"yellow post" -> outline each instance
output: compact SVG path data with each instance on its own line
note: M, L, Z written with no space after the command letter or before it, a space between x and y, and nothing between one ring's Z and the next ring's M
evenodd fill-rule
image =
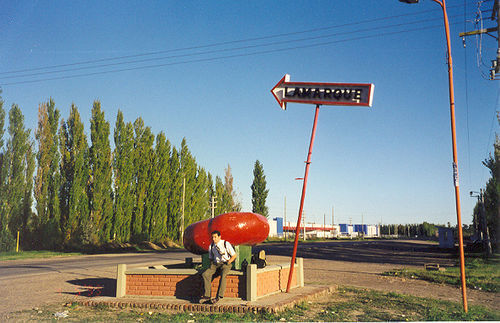
M17 242L16 249L16 253L19 252L19 231L17 231Z

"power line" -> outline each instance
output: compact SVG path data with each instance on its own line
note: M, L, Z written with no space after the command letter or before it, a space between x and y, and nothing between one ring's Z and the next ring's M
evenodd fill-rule
M464 35L463 39L464 53L464 65L465 71L464 69L465 85L465 95L466 115L466 119L467 141L467 151L468 163L469 185L473 184L472 183L471 172L471 162L470 143L470 139L469 116L469 110L468 79L467 51L466 44L466 39ZM466 29L467 23L466 14L467 6L466 4L467 0L464 0L464 24L463 29L465 33Z
M363 24L386 20L394 19L403 17L419 15L430 12L434 12L434 10L428 10L415 13L410 13L399 15L389 16L365 20L360 22L348 23L311 29L295 32L283 33L272 35L236 40L215 43L204 45L165 50L143 53L131 55L107 58L55 65L30 68L10 71L0 72L0 75L19 73L36 71L57 68L98 63L109 61L120 60L168 53L207 48L239 43L270 39L314 32ZM459 5L455 6L451 6L448 8L458 7ZM409 23L416 23L414 22L406 22Z
M250 56L266 54L284 51L301 49L306 48L319 47L332 44L366 39L384 36L393 35L410 32L436 28L442 28L441 24L423 27L403 30L364 36L343 39L304 45L273 49L258 51L249 53L245 53L222 56L196 59L150 65L141 66L112 70L70 75L48 78L21 81L5 83L0 84L1 86L34 83L46 81L66 79L81 77L107 74L120 72L154 68L193 63L205 62ZM449 24L452 25L459 23L457 22Z
M113 63L82 67L50 71L8 76L3 77L3 79L9 79L26 77L59 73L83 70L106 67L140 63L170 59L175 58L182 58L186 57L210 54L232 51L242 50L254 48L266 47L290 43L294 43L319 39L323 39L335 37L340 35L353 34L364 32L404 26L410 24L420 23L432 21L440 19L441 18L429 19L382 26L373 28L373 27L345 32L341 32L327 35L323 35L305 38L281 41L262 44L242 46L242 47L229 48L206 51L195 53L183 54L137 60Z
M486 153L484 154L487 155L491 148L491 143L490 143L494 125L496 120L498 123L498 114L500 106L500 89L498 89L497 92L496 104L494 113L490 127Z

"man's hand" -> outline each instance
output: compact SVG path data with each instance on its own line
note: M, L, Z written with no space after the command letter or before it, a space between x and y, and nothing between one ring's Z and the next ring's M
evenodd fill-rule
M227 263L230 264L236 259L237 255L235 253L229 260Z

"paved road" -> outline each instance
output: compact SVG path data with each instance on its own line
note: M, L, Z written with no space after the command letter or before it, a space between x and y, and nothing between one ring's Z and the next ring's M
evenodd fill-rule
M178 261L182 261L187 257L193 257L194 255L188 252L182 251L145 253L110 254L96 255L89 255L69 257L59 257L43 259L32 259L20 260L0 261L0 280L15 278L20 278L25 276L46 274L59 273L68 273L73 271L92 270L112 267L116 268L116 265L121 264L135 265L142 264L160 264L163 262Z
M439 262L441 266L451 266L455 264L455 257L448 252L442 251L435 245L425 242L419 243L415 241L362 241L339 240L335 241L299 243L297 257L342 261L379 263L399 265L421 266L425 263L434 262ZM187 257L198 257L183 250L165 252L137 253L90 255L71 257L59 257L44 259L33 259L10 261L0 261L0 280L24 277L22 276L58 273L68 273L73 271L92 270L107 268L116 268L117 264L137 265L142 264L159 264L172 261L182 261ZM275 243L261 245L253 249L257 250L264 249L268 255L292 256L293 243Z
M425 241L413 240L365 240L361 241L357 240L335 240L324 242L300 242L298 246L297 257L302 257L306 259L317 259L339 261L344 261L356 263L389 264L397 266L422 266L427 263L438 263L443 267L455 266L457 257L449 251L439 249L437 244ZM265 250L267 254L292 257L293 243L271 243L258 246L254 249L261 249Z
M183 250L177 251L141 253L91 255L64 257L59 257L44 259L33 259L0 261L0 322L8 320L8 313L21 310L30 310L45 304L86 299L97 295L108 296L115 296L116 272L117 265L122 263L133 266L159 265L174 262L183 261L187 257L193 257L195 261L199 261L196 256Z

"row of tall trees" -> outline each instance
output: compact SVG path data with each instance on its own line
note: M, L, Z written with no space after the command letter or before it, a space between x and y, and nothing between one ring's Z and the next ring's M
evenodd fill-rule
M32 175L35 167L35 157L33 143L30 138L30 130L24 128L24 118L21 111L17 105L13 105L9 113L8 139L6 142L2 139L5 132L4 128L6 115L3 106L3 102L0 98L0 219L1 223L0 230L0 248L5 249L12 248L14 244L13 233L20 231L23 235L28 233L28 228L31 218L31 211L33 187L33 179Z
M34 142L31 137L31 131L24 126L24 117L18 105L12 105L8 115L7 141L3 144L6 114L0 99L0 250L11 249L19 230L24 248L79 248L85 245L99 245L112 241L124 242L177 240L180 236L180 220L184 202L184 220L185 226L210 216L209 202L212 195L218 197L217 213L242 210L233 186L233 179L230 166L226 167L224 179L213 176L197 163L184 138L179 149L172 145L163 132L155 135L140 117L133 122L125 121L122 111L118 112L113 133L114 145L113 151L110 142L110 124L106 119L99 100L94 102L90 122L90 142L85 132L83 123L77 107L72 105L67 119L63 119L53 100L49 100L39 106L37 127Z
M420 224L389 224L380 226L380 233L383 235L395 235L407 237L433 238L437 237L438 230L436 226L431 223L424 222Z
M498 251L500 236L500 150L500 139L497 134L494 146L494 151L482 164L489 169L491 178L487 181L485 189L481 191L479 199L475 206L473 214L473 227L476 238L483 239L486 244L485 248L490 249L491 247L494 251ZM498 116L498 121L500 125L500 116Z

